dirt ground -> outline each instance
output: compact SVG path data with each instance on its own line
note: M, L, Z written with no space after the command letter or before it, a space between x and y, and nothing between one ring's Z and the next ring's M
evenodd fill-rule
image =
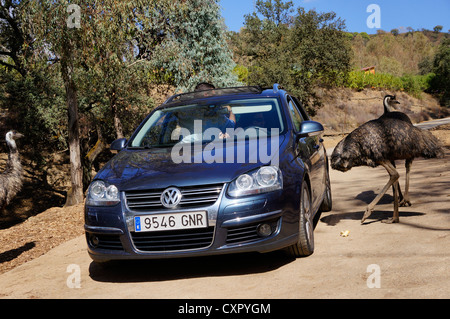
M185 259L112 263L106 269L92 262L87 254L83 230L83 205L66 208L54 207L13 226L0 230L0 298L201 298L276 298L294 299L301 298L450 298L450 168L449 131L447 126L433 132L447 144L446 158L429 160L417 159L412 166L410 193L413 206L400 208L400 224L390 225L380 222L392 214L392 194L385 195L373 214L363 226L360 221L366 205L374 198L388 180L388 175L383 168L355 168L345 173L331 171L334 210L322 215L315 231L315 253L307 258L293 259L280 252L265 254L245 254ZM327 148L331 148L341 137L325 137ZM404 168L398 164L400 175L404 178Z

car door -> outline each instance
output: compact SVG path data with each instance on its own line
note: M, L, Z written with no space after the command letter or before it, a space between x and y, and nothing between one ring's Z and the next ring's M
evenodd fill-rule
M310 171L311 192L313 207L316 208L320 204L325 188L324 179L325 152L320 135L309 137L301 138L297 144L297 151L300 152L302 158L308 166ZM296 99L295 99L287 95L287 100L294 126L294 128L298 133L302 121L309 120L308 115Z

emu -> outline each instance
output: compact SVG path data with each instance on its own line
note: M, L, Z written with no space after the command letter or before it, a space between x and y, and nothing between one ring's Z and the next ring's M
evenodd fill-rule
M0 174L0 211L2 211L10 202L15 195L21 190L23 182L23 169L20 160L19 154L15 140L24 136L22 134L14 130L7 132L6 135L6 142L9 148L8 161L7 161L5 170Z
M406 114L401 112L393 111L397 109L396 105L401 103L396 99L396 96L386 95L383 100L384 116L397 119L402 120L412 125L412 121L410 119ZM409 197L410 170L412 165L413 159L405 161L406 174L405 183L405 194L403 195L401 191L400 185L398 183L398 190L399 206L411 206L411 203ZM395 161L393 161L390 163L396 168ZM392 187L394 191L394 184Z
M387 112L378 118L365 123L353 131L346 137L337 144L331 156L331 168L345 172L349 170L353 167L362 166L376 167L381 165L386 169L390 177L388 182L377 196L367 207L361 221L362 224L373 212L375 206L386 192L389 187L393 186L394 192L394 210L393 217L385 221L388 223L399 223L399 214L398 181L399 175L395 167L392 163L396 160L405 160L407 168L407 187L409 187L409 172L413 159L418 157L429 158L442 158L444 155L444 150L439 140L430 133L414 126L404 113L397 112ZM390 98L384 100L392 103L388 103L388 107L392 105L394 99ZM407 197L407 193L405 193L406 201L410 201Z

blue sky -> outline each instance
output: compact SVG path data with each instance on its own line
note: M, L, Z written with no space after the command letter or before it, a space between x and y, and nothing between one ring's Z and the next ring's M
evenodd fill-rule
M366 32L370 34L376 33L377 28L369 28L367 25L367 19L374 11L367 12L367 7L371 4L377 4L380 9L380 15L381 29L385 31L389 31L395 28L406 31L406 27L411 27L415 30L420 30L423 28L431 30L437 25L443 25L443 31L447 32L450 28L450 0L293 0L294 8L303 7L307 10L314 9L319 12L328 12L333 11L346 22L347 31L352 32ZM251 14L254 10L254 0L220 0L220 4L225 22L230 31L238 31L243 26L245 14Z

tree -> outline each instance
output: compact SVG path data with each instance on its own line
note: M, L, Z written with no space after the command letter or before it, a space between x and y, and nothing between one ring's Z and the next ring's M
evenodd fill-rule
M143 34L139 38L139 47L145 54L146 59L151 63L152 69L156 71L155 77L163 81L169 81L181 91L190 91L200 82L210 82L218 86L231 86L239 84L236 77L232 72L235 66L231 51L228 46L226 29L220 14L218 0L194 0L180 1L175 5L170 1L163 0L157 2L156 9L151 12L149 19L142 20L143 30L157 30L149 37Z
M395 28L396 29L392 29L391 32L394 36L398 36L399 34L399 30Z
M16 1L0 1L0 64L8 68L16 70L20 75L25 76L26 74L26 69L20 56L26 55L30 52L24 44L30 40L22 30L20 21L17 16L17 13L19 5Z
M339 81L339 77L344 76L349 71L351 54L350 44L344 33L345 25L343 21L333 12L325 13L318 13L313 10L306 12L303 8L299 8L295 21L294 34L294 47L299 57L302 64L320 80L322 84L331 85Z
M62 1L57 4L49 0L47 1L33 1L27 2L24 6L24 19L27 23L26 27L35 38L34 44L40 47L39 54L47 56L47 58L57 59L60 63L60 70L66 92L68 144L70 153L71 180L72 188L67 197L67 204L71 205L81 203L83 199L81 156L79 133L78 96L75 75L75 68L80 59L76 53L78 49L84 31L77 28L69 28L67 22L69 1Z
M435 33L438 33L442 31L443 27L442 25L438 25L434 27L433 30Z
M41 154L44 147L54 147L58 145L65 149L66 141L61 132L61 121L64 104L62 85L62 80L58 77L53 58L43 61L36 61L34 53L36 44L32 34L25 28L25 24L22 18L23 3L19 1L0 1L0 81L2 85L0 91L0 106L8 109L8 122L27 136L27 141L34 147L27 150L36 165L35 170L37 176L44 158ZM45 171L40 177L45 178ZM17 123L15 119L20 119Z
M272 24L277 27L283 24L288 26L292 21L293 6L293 2L289 1L285 3L281 0L274 0L272 3L272 0L266 1L258 0L256 3L256 9L264 18L267 22Z
M334 12L320 14L313 10L307 12L302 8L298 8L295 15L292 2L272 1L263 1L259 0L256 6L257 11L245 17L245 27L241 32L242 41L248 43L248 46L241 45L242 54L250 56L249 75L248 80L250 84L270 85L276 82L280 83L300 99L313 115L321 103L314 90L317 85L335 85L343 82L350 67L351 50L348 38L343 31L345 27L344 22L336 16Z
M25 2L22 21L26 21L26 29L34 36L35 58L58 63L60 74L64 84L67 109L67 140L70 156L71 189L66 200L66 206L83 202L83 175L80 139L80 104L96 105L99 100L108 101L113 116L117 134L121 137L122 131L118 121L117 112L118 88L122 88L126 66L135 62L129 60L125 61L123 53L130 38L126 37L137 27L133 23L134 15L133 6L138 4L133 2L119 3L109 0L100 3L94 2L82 3L75 5L68 1L61 1L56 4L50 0ZM70 21L73 14L78 14L79 24ZM93 90L97 94L85 94L89 90ZM77 9L72 12L70 8ZM132 50L129 44L128 50Z
M431 84L432 89L437 90L441 98L441 104L447 106L445 107L450 107L450 39L444 39L438 48L438 50L434 58L432 70L435 76Z

